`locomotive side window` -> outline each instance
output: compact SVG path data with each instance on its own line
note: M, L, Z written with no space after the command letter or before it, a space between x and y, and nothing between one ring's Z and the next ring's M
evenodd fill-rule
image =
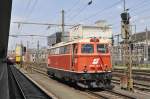
M68 45L64 47L64 54L69 54L70 52L70 45Z
M69 54L70 50L70 45L68 45L60 47L59 54Z
M94 45L92 44L82 44L81 51L83 53L93 53L94 51Z
M97 52L100 53L107 53L108 49L107 50L107 45L105 44L97 44Z
M59 49L59 54L64 54L64 46L63 46L59 48L60 50Z

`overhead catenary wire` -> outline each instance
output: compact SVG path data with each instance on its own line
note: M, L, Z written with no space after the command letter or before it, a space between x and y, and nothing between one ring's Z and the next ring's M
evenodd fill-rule
M146 5L145 4L148 4L148 1L146 3L145 0L140 0L140 2L137 2L132 5L128 8L130 12L131 11L132 13L134 12L137 11L138 8L140 8ZM113 15L113 18L111 14L111 19L115 19L117 17ZM135 11L134 9L136 9ZM133 9L134 11L132 11ZM141 7L138 6L141 6ZM141 11L141 12L143 12ZM144 4L144 5L143 5ZM138 7L138 8L137 8Z
M27 35L15 35L13 34L8 36L13 37L38 37L51 38L55 38L55 36L43 35L37 35L33 34ZM71 37L69 36L62 36L65 37ZM79 37L77 36L72 36L75 37Z
M25 15L26 14L31 4L31 1L33 0L28 0L25 10L26 11Z
M132 15L132 21L130 22L138 22L142 20L146 20L150 19L149 17L150 17L150 16L141 17L138 18L133 20L134 16L135 18L138 13L142 14L147 12L148 10L149 12L149 8L147 8L137 13L134 13L133 17ZM118 23L118 21L111 23L114 24L114 25Z
M116 2L111 5L104 8L100 10L95 13L94 13L87 17L83 19L79 20L80 21L87 21L92 18L98 15L102 14L102 12L104 12L108 10L121 3L123 1L121 0L120 0Z
M39 35L33 35L35 34L27 35L12 35L14 34L8 36L13 37L47 37L49 36Z
M148 2L150 1L141 0L141 2L136 3L130 7L129 6L129 11L133 13L132 18L132 19L137 15L142 14L140 13L144 13L150 9L148 8L143 10L139 12L138 11L137 9L139 9L143 7L147 4L150 4ZM113 24L116 24L118 22L113 22ZM116 16L112 18L113 20ZM134 10L135 9L137 10Z
M134 10L134 11L138 10L137 9L142 7L150 3L148 3L149 1L150 0L144 1L146 0L140 0L142 1L138 3L133 5L134 6L129 7L130 11ZM136 9L136 10L135 10L135 9Z
M73 20L81 14L88 6L92 4L92 0L91 0L86 4L82 7L83 8L78 9L78 13L77 11L73 16L68 19L68 21L72 21Z
M78 16L82 13L80 12L83 12L87 7L87 5L84 6L84 7L80 9L78 13L74 14L71 18L68 19L68 21L72 21L73 20Z
M73 5L73 6L66 11L67 13L67 14L72 12L74 9L75 7L76 9L76 7L80 2L80 0L77 0Z
M78 5L76 5L71 9L73 10L68 11L64 11L66 12L66 17L67 19L72 18L72 17L74 14L79 12L82 8L82 6L79 6L81 2L81 0L78 0L80 1L76 4ZM75 9L73 9L73 8L74 8Z
M147 2L145 3L145 1L143 0L142 1L137 3L138 4L134 4L133 7L132 5L130 9L134 9L135 8L139 6L137 5L142 6L138 8L140 8L145 5L146 4L149 4ZM91 17L88 17L82 20L79 21L85 21L83 20L87 21L91 18L95 16L99 14L98 13L96 14L94 16L94 13L92 17L92 14ZM140 12L143 13L147 10L148 12L148 9L146 9ZM115 17L112 18L111 16L111 19L114 19ZM114 22L116 23L112 23L115 24L119 22ZM144 5L143 4L144 2ZM117 5L117 4L116 3L116 5ZM106 10L107 10L107 9L106 8Z
M44 23L32 22L13 22L11 23L21 24L25 24L36 25L40 25L53 26L61 26L62 24L49 23ZM74 25L68 24L64 24L64 26L76 26Z
M32 4L31 3L32 0L30 0L29 4L28 2L27 10L29 10L29 11L25 16L25 20L29 19L27 18L30 17L35 9L36 5L37 5L39 0L34 0Z
M36 4L37 4L38 0L34 0L33 5L31 5L31 2L33 0L29 0L29 2L27 2L27 7L26 5L25 12L27 13L25 13L23 21L26 21L28 18L28 16L29 18L35 8ZM23 28L23 24L19 23L18 26L18 32L21 32ZM29 13L26 12L29 10ZM30 7L31 6L31 9Z

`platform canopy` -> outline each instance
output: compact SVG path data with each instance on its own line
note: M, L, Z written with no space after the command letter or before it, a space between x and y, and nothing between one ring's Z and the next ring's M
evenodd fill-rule
M7 52L8 40L9 30L10 24L11 10L11 3L12 5L11 0L0 0L0 58L2 58L6 57Z
M9 79L7 66L6 62L4 60L6 59L8 44L8 42L10 23L11 12L12 0L0 0L0 99L10 99L11 95L10 93L11 93L9 89L10 89Z

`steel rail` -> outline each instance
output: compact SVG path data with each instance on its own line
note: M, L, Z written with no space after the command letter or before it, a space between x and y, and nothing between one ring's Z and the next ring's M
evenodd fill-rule
M20 95L24 98L22 99L27 99L20 85L13 72L11 69L11 67L7 67L9 68L13 78L14 78L15 81L22 95Z
M134 97L133 96L129 96L121 93L115 92L114 90L104 90L104 91L100 91L100 93L97 93L92 91L87 90L86 92L98 98L103 98L103 99L110 99L110 94L112 96L112 95L115 95L116 97L118 96L118 97L124 97L125 99L137 99ZM108 94L106 95L106 94ZM116 95L118 95L116 96Z
M107 91L114 94L125 97L129 99L137 99L135 97L131 96L121 93L118 92L114 90L107 90L106 88L106 92Z
M87 93L92 95L98 98L109 99L110 99L110 98L104 95L99 94L95 93L92 91L86 90Z
M89 90L84 91L87 92L87 93L92 95L98 98L109 99L110 99L110 97L100 94L94 92ZM120 93L116 92L113 90L104 90L110 93L111 95L111 93L119 96L128 98L129 99L137 99L134 97L130 96ZM45 75L47 76L49 75L45 74L46 71L35 67L33 66L32 65L32 69L37 72ZM102 91L101 91L102 93L104 92Z
M21 90L21 92L23 95L24 99L29 99L35 97L45 99L51 99L51 97L49 96L41 89L36 85L22 73L20 71L16 71L18 70L14 67L10 67L11 69L11 71L14 77L15 77L15 81L16 80L18 85ZM20 80L24 79L22 83L24 83L24 84L21 85L20 83L21 83L19 80L21 77L22 79ZM31 91L33 88L33 93L32 94L28 93L27 93L29 89ZM26 86L30 86L28 85L33 85L33 87L31 88ZM26 82L27 83L24 82L25 80ZM38 97L37 95L38 93ZM17 78L18 76L18 79ZM25 84L25 87L24 85Z
M141 83L134 82L133 88L134 87L136 89L140 90L144 91L142 90L150 92L150 85L141 84ZM112 79L112 83L116 84L120 84L120 81L117 79Z

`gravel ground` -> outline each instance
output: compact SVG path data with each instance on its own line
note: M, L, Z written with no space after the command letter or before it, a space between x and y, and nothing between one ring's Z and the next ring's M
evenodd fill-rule
M130 92L125 90L119 89L121 88L117 85L115 85L115 88L113 90L123 93L127 95L133 96L137 98L135 99L150 99L150 94L148 93L137 90L135 90L132 92Z
M51 78L48 77L41 74L35 72L31 74L30 72L30 74L26 72L26 73L23 71L25 74L26 75L30 77L31 78L40 85L46 90L51 93L59 99L99 99L86 93L75 89L66 85L51 79Z
M61 83L46 76L44 76L41 74L35 72L31 74L25 73L29 76L35 81L48 91L55 95L56 96L60 99L100 99L98 98L97 98L81 91L79 91L73 88ZM150 99L149 96L150 98L150 93L146 93L141 91L134 90L134 92L130 92L120 89L120 87L116 85L114 89L114 90L118 90L117 91L125 93L129 95L133 95L134 96L138 98L136 99ZM40 65L42 66L36 66L38 67L42 67L40 68L46 69L45 67L47 66L43 65Z

